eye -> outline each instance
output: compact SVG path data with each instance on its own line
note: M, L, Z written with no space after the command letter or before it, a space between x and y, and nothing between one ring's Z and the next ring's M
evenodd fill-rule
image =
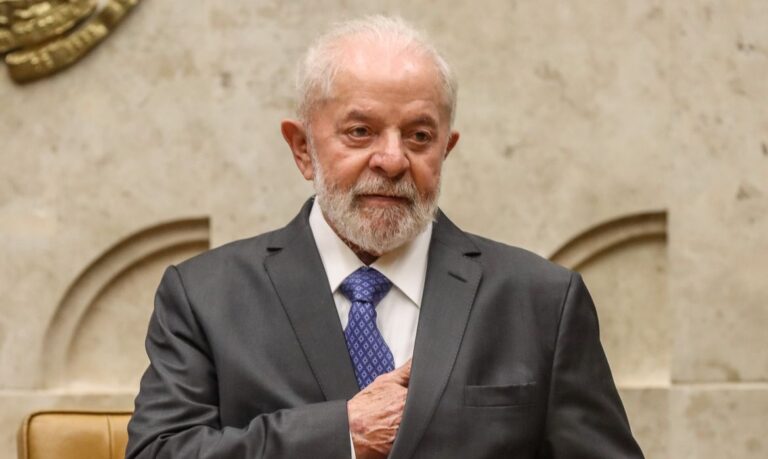
M364 138L370 136L371 132L367 127L363 126L355 126L348 130L347 133L350 137L358 139Z
M421 144L425 144L431 141L432 137L430 133L426 131L417 131L413 133L412 137L414 141Z

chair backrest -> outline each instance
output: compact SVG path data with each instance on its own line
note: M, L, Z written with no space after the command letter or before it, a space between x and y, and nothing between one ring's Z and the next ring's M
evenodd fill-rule
M35 413L27 417L20 428L18 436L18 459L124 459L127 436L127 425L132 413L124 412L72 412L51 411Z

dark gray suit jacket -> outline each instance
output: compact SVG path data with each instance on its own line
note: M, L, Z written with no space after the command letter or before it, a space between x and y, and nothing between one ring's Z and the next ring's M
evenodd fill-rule
M167 270L158 289L146 343L151 363L144 375L129 429L128 458L285 458L298 459L349 458L350 450L346 403L358 390L332 295L308 223L310 202L286 228L215 249ZM608 459L643 458L631 432L599 340L596 311L580 276L528 252L462 232L440 212L433 231L407 401L401 426L389 458L481 459L486 458L559 458Z

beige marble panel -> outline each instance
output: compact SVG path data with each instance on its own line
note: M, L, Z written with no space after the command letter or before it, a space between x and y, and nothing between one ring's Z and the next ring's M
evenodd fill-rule
M595 301L600 322L601 339L617 385L621 386L640 387L668 385L670 380L671 333L670 327L671 317L667 299L666 241L662 238L655 237L632 241L610 249L578 267Z
M670 296L677 311L673 376L679 382L718 381L768 381L768 291L766 280L768 273L768 98L768 28L768 4L761 0L733 2L671 2L667 7L677 21L669 26L673 45L675 78L669 86L675 105L675 119L668 140L677 146L674 155L674 180L669 183L674 198L670 208Z
M624 388L619 390L634 435L647 459L666 459L688 457L693 456L675 456L669 454L669 432L671 419L670 414L670 387L658 387L654 388Z
M678 458L717 459L727 458L750 459L764 459L768 454L768 384L726 384L696 385L674 388L670 396L670 408L669 457Z

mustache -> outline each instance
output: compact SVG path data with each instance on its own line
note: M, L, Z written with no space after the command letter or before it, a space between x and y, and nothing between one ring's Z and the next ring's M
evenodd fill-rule
M406 199L414 203L418 198L418 191L413 181L408 177L404 177L397 180L392 180L379 176L375 175L364 178L361 178L350 190L353 196L368 195L373 194Z

